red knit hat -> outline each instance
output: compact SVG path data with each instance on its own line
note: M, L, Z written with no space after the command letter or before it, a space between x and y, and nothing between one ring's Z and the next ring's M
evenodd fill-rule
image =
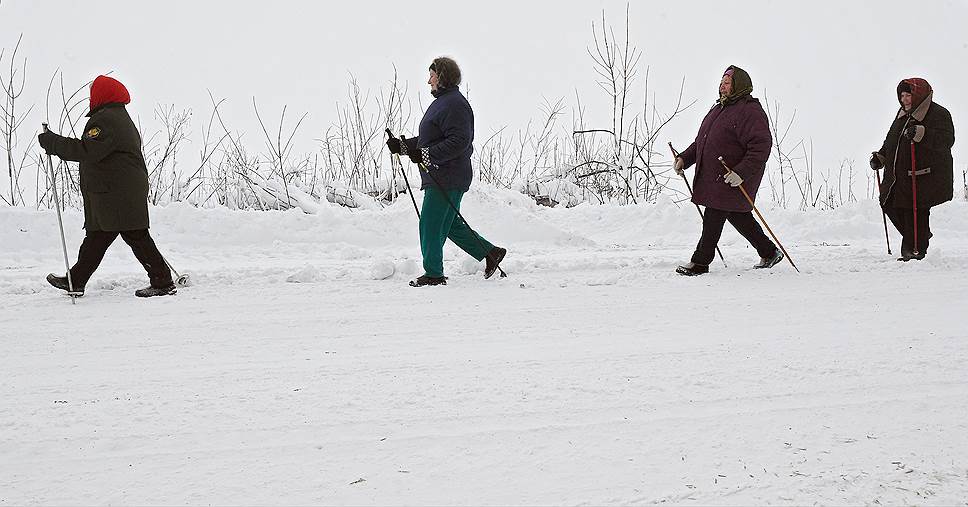
M122 83L115 79L104 75L99 75L93 82L90 88L90 111L106 104L114 103L129 104L131 99L128 91Z

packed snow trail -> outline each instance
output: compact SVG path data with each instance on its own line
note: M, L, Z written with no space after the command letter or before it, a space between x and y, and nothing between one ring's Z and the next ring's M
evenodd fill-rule
M328 216L196 210L178 205L151 211L159 246L180 271L191 272L195 283L175 296L141 301L130 294L145 278L124 244L114 245L77 306L43 282L43 274L58 267L57 236L45 237L54 214L0 209L3 240L0 279L0 504L127 504L595 504L671 502L706 504L900 503L953 504L968 498L968 369L964 310L968 297L968 205L956 202L932 212L935 235L927 261L901 264L885 253L876 206L864 204L827 213L763 211L804 274L782 264L769 271L749 271L756 255L728 228L722 246L730 267L693 279L674 275L675 262L686 259L699 235L692 210L669 205L539 210L517 203L501 208L492 202L514 198L487 192L468 202L466 214L482 232L509 247L506 279L481 280L481 266L450 249L446 257L450 286L415 289L405 285L420 269L406 201L375 214L334 211ZM388 262L397 272L385 280L370 279Z

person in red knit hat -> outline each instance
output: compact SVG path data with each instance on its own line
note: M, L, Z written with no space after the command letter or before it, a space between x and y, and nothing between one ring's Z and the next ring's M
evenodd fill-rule
M79 251L77 262L70 268L74 292L83 294L86 284L99 265L107 249L120 234L149 275L150 285L135 292L135 296L144 297L175 294L176 288L172 280L171 272L148 231L149 225L147 200L148 192L148 173L142 151L141 136L125 107L131 101L129 92L122 83L113 78L101 75L91 84L89 120L80 139L65 137L46 131L38 136L39 145L48 153L66 161L79 162L80 185L84 206L86 234ZM47 275L48 282L56 288L69 290L68 277L52 274Z

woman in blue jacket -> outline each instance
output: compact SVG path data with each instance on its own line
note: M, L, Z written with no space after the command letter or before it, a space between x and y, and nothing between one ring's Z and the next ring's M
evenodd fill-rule
M471 157L473 152L474 120L472 108L460 91L461 73L457 63L452 58L438 57L430 64L428 84L435 99L428 107L420 123L417 139L388 139L387 145L391 153L407 156L421 167L421 188L424 192L419 228L424 274L411 282L411 286L445 285L447 280L443 271L443 245L448 238L463 250L478 260L486 260L484 277L490 279L507 253L504 248L496 247L472 230L458 215L462 197L469 189L473 176Z

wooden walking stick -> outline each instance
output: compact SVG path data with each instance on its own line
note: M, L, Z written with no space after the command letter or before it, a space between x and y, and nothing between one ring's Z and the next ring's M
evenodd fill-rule
M684 173L680 174L689 192L691 199L693 196L693 192L691 186L688 181ZM668 145L673 155L673 164L675 164L675 159L679 158L679 153L676 151L671 142L669 142ZM716 250L720 258L724 265L724 267L728 267L720 250L717 244ZM694 203L695 206L700 216L702 221L704 221L704 215L699 205Z
M759 218L781 250L786 258L799 274L799 271L792 259L786 251L754 203L752 199L741 183L738 187L746 199L752 207L753 210ZM718 159L725 169L727 175L733 172L729 166L725 162L721 155Z
M886 213L882 206L882 217L887 245L887 251L889 255L892 255L890 244L889 235L887 226L886 221ZM880 171L876 169L875 173L878 186L878 191L880 191L881 184ZM879 207L880 205L880 199L879 201Z

